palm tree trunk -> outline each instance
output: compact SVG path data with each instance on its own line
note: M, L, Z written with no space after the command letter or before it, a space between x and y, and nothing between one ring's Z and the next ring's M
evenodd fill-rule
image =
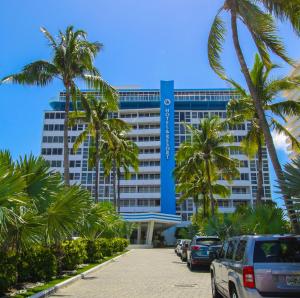
M258 166L257 188L256 201L256 205L260 205L262 203L263 189L263 170L262 151L262 146L260 137L259 136L258 145L258 150L257 154L258 158L258 163L257 168Z
M203 191L202 195L203 207L203 218L206 218L207 214L207 210L206 206L207 208L206 201L206 195Z
M117 208L119 214L120 212L120 173L121 175L120 170L118 167L117 172Z
M116 178L117 180L116 173L116 164L114 160L113 165L113 198L115 210L117 210L117 200L116 185Z
M213 218L215 214L215 202L214 200L212 188L211 181L210 169L209 164L207 158L205 161L206 165L207 179L208 179L209 191L210 200L211 208L211 214Z
M96 153L95 151L96 156L95 161L95 168L96 166L95 173L96 177L95 178L95 203L98 203L99 201L99 165L100 161L99 154L100 148L99 143L100 133L98 128L96 128L95 141L95 147Z
M283 173L276 151L271 134L269 127L260 99L251 79L249 71L241 48L240 46L237 27L237 17L235 8L233 7L231 11L231 20L232 36L235 49L241 68L251 95L253 99L256 111L259 119L259 123L264 135L265 140L267 147L278 181L284 181L284 177ZM297 234L300 233L300 229L299 224L295 215L295 212L291 210L288 196L284 196L285 203L292 226L294 230Z
M64 179L65 185L69 186L70 185L69 174L69 149L68 130L69 115L70 107L70 85L68 84L65 85L66 91L65 109L64 128L64 157L63 163L64 167Z
M198 213L199 203L197 196L195 196L193 200L194 201L195 209L195 214L197 217Z

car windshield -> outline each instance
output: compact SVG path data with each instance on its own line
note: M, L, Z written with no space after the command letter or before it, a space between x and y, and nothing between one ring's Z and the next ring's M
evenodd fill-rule
M300 240L293 238L283 238L283 239L267 241L256 241L255 245L254 254L254 263L291 263L293 262L300 263Z
M221 245L221 240L219 238L215 238L215 237L213 238L199 238L196 240L196 244L199 245Z

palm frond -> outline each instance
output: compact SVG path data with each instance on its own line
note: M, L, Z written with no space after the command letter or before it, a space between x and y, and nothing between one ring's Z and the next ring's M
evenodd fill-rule
M224 68L221 64L221 58L220 58L224 41L225 39L226 30L224 22L221 18L220 15L223 9L223 6L218 12L214 20L209 34L208 43L208 57L211 68L221 77L224 78L226 77Z

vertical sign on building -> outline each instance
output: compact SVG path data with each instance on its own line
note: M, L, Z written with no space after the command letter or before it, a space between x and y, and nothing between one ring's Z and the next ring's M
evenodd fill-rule
M161 131L161 212L169 214L176 214L175 180L174 182L173 172L175 167L175 155L174 132L174 100L174 81L161 81L160 92L160 109L161 125L160 123Z

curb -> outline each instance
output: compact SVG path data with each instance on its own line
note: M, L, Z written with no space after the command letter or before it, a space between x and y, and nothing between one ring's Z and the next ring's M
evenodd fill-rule
M60 289L69 285L73 283L78 280L83 279L89 274L112 262L113 262L123 256L127 255L130 251L130 250L118 256L104 262L82 273L68 279L60 283L59 283L52 287L42 291L30 296L30 298L40 298L47 297L56 292Z

